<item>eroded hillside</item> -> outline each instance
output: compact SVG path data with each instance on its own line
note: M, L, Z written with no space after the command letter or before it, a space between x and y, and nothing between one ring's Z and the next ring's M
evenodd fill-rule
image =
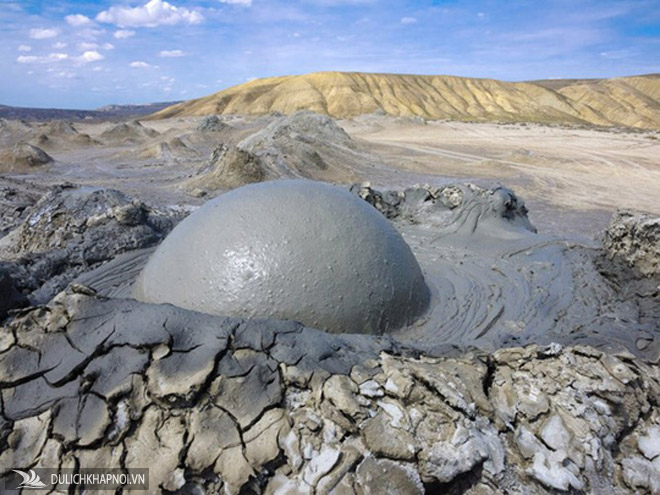
M654 75L602 80L575 80L562 84L545 84L541 81L513 83L487 79L478 79L449 76L431 76L330 72L260 79L226 89L206 97L177 104L154 114L154 118L216 114L263 114L273 112L291 113L300 110L310 110L337 118L347 118L380 111L394 116L417 116L429 119L447 119L467 121L513 121L568 124L592 124L602 126L622 126L652 129L660 129L660 77Z

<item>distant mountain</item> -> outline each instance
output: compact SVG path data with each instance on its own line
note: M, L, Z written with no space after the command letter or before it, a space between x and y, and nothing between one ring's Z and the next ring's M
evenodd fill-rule
M378 111L397 116L418 116L429 119L447 119L467 121L490 121L589 124L604 126L622 126L660 130L660 74L610 79L551 80L513 83L487 79L441 76L331 72L321 72L297 76L289 76L260 79L226 89L206 97L180 103L156 113L150 118L216 114L262 114L277 111L288 114L300 110L311 110L337 118L347 118Z
M0 105L0 118L12 120L44 121L47 120L83 120L87 119L104 120L124 119L132 117L138 117L150 114L158 111L177 103L178 102L161 102L152 104L136 105L110 105L99 108L95 110L84 110L16 107Z

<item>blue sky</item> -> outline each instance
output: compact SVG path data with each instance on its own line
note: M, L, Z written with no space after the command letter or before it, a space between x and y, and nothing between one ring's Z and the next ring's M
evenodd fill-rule
M78 1L0 0L0 104L68 108L92 108L111 103L138 103L186 99L203 96L253 78L330 70L455 75L516 81L544 78L609 77L660 72L660 0L618 1L611 0L477 1L423 0L86 0Z

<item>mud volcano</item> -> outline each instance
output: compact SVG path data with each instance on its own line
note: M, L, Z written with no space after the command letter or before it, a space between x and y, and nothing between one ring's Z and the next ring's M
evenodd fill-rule
M411 323L429 306L429 292L416 259L402 237L377 210L347 191L324 183L302 180L286 180L249 185L225 194L207 203L175 228L155 252L134 285L134 296L143 302L164 303L212 314L252 318L275 318L296 320L313 327L336 333L386 333Z

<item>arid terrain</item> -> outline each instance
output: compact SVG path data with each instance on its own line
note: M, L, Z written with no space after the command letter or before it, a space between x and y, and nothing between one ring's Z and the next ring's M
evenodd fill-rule
M486 185L501 183L516 190L530 206L530 217L542 232L578 232L594 235L603 230L614 210L620 207L660 214L660 204L657 199L660 188L660 131L613 128L591 128L532 124L473 123L436 121L372 114L336 122L349 135L352 149L334 141L334 136L320 136L314 148L330 167L316 165L298 144L279 151L299 168L268 166L270 178L298 176L346 184L368 181L382 188L397 188L426 183L437 185L456 180L467 180ZM64 180L82 184L116 188L141 197L195 205L204 201L195 197L202 189L212 197L227 186L209 176L209 165L214 150L222 145L236 148L246 138L283 119L276 116L229 116L220 118L222 129L212 131L199 131L203 117L185 117L143 121L138 129L131 127L113 137L107 131L117 124L76 122L70 130L52 129L53 124L5 122L0 140L7 150L16 139L31 143L50 154L55 162L42 167L20 169L15 177L35 184L48 185ZM89 141L81 141L80 135L89 136ZM242 184L239 178L230 188Z
M0 466L81 470L88 467L150 468L150 493L202 494L453 494L660 493L660 125L657 75L618 79L509 83L461 78L330 73L262 80L174 106L139 121L0 121ZM226 306L215 304L213 288L225 290L226 297L238 297ZM282 189L260 183L279 179L310 179L335 185L286 180ZM204 266L219 244L224 267ZM202 305L196 287L199 278L212 293ZM384 275L398 270L402 258L411 266L388 283ZM384 311L416 305L406 319ZM367 330L355 317L357 307L373 325ZM394 290L410 275L416 289ZM0 471L0 487L17 475ZM177 293L183 304L152 292ZM195 255L196 280L187 264ZM358 333L344 333L347 320Z

